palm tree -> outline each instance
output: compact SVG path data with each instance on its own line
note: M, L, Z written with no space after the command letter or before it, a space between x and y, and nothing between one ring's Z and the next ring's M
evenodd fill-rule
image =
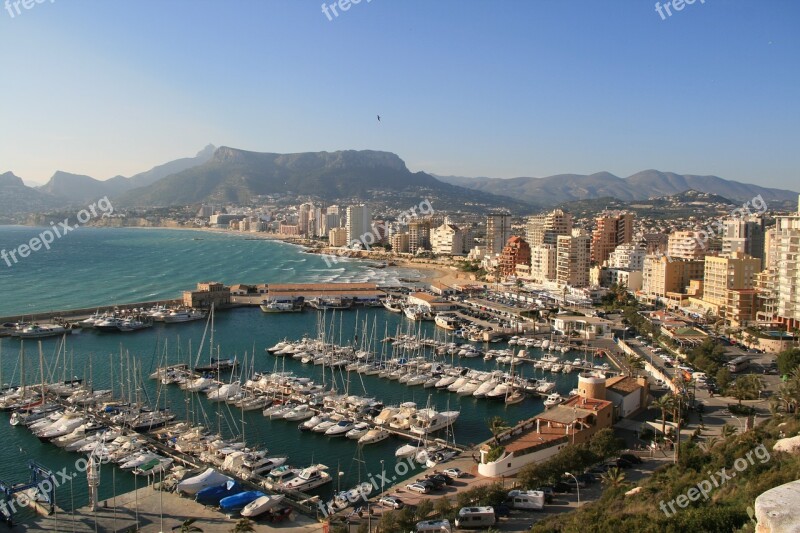
M626 477L625 473L621 469L617 467L613 467L601 475L601 481L602 483L612 487L617 487L623 485Z
M666 415L667 411L671 411L673 404L673 400L672 396L666 394L659 397L652 402L649 407L659 409L661 410L662 428L661 430L662 436L666 434Z
M710 436L712 437L707 437L703 443L701 443L702 448L708 453L720 442L719 438L714 436Z
M737 429L735 426L726 423L722 428L721 430L721 434L724 439L727 439L737 433Z
M501 445L498 438L501 433L511 428L506 421L500 416L495 416L488 421L488 427L492 434L494 438L496 445Z
M738 400L740 405L744 399L757 399L760 395L761 390L764 388L762 379L758 375L752 374L748 374L737 379L731 387L732 396Z
M244 517L236 522L235 526L231 529L231 533L248 533L255 532L255 529L253 525L253 521L248 518Z
M181 533L201 533L204 531L198 527L193 525L197 519L193 518L192 519L188 519L181 523L178 530Z
M626 363L629 375L632 376L635 374L638 375L636 371L644 368L644 364L640 357L630 355L626 355Z

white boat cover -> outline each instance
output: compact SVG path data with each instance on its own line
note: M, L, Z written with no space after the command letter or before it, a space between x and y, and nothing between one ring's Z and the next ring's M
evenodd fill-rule
M211 467L204 472L196 476L185 479L178 484L177 491L187 494L193 495L205 488L221 485L232 480L232 478L218 472Z

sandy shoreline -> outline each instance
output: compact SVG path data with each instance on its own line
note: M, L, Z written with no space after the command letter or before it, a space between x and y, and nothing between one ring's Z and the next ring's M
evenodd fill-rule
M348 261L370 262L381 261L389 261L399 268L419 271L420 276L417 282L427 284L437 282L450 286L461 284L477 283L467 274L459 271L456 267L413 260L388 254L365 252L356 252L346 255ZM261 232L239 232L216 228L197 228L157 226L151 227L133 227L141 229L191 231L243 237L254 240L261 240L278 241L287 244L300 247L310 253L337 255L337 249L319 246L320 243L281 234Z

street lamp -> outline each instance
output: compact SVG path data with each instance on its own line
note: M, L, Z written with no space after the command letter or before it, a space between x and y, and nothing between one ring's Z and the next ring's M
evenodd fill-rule
M734 415L731 415L731 418L736 419L740 426L740 428L742 431L743 434L745 432L744 425L741 419L738 417Z
M577 493L577 504L580 504L580 496L579 483L576 477L572 474L568 472L565 472L564 475L572 477L575 480Z
M384 467L384 460L380 460L381 468L381 494L383 497L384 489L385 472Z

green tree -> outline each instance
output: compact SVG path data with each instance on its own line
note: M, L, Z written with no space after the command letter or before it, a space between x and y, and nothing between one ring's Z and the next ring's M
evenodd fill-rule
M589 450L596 455L599 460L604 460L614 455L624 448L625 444L623 439L617 438L614 434L613 430L609 428L604 428L593 435L589 443Z
M626 476L624 472L618 467L615 467L610 469L601 475L601 482L606 485L610 487L618 487L624 484Z
M777 357L777 363L778 369L781 375L789 375L800 366L800 348L791 348L793 349L786 350L780 353Z
M425 498L418 504L415 510L415 519L419 521L427 519L427 517L433 513L434 509L434 505L432 500L428 498Z
M500 445L499 438L498 440L499 435L510 428L509 424L503 418L499 416L495 416L488 421L488 427L494 438L496 446Z
M193 525L197 519L193 518L192 519L188 519L182 522L178 530L181 533L201 533L204 531L198 527Z
M254 525L253 521L246 517L238 519L231 531L233 533L250 533L255 531Z
M732 377L730 370L726 367L721 367L717 372L715 376L717 383L721 389L727 388L731 381Z
M455 516L455 511L453 506L451 502L448 497L438 498L434 505L434 509L435 513L439 518L444 519L452 520Z
M662 436L666 434L666 420L667 412L672 410L673 404L673 396L666 394L657 398L650 404L650 408L653 408L661 410L661 414L662 426L661 432Z
M754 374L750 374L739 377L728 389L729 395L735 398L739 401L739 405L744 400L753 400L759 398L761 390L763 390L763 382L760 377Z

